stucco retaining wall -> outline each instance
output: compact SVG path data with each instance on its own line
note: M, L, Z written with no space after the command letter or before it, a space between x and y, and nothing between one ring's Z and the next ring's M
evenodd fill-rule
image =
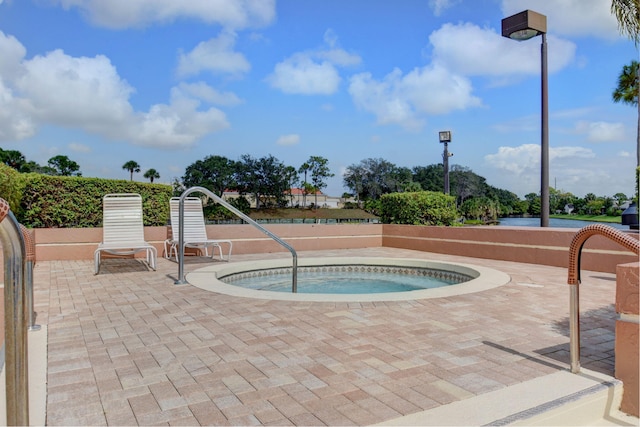
M545 228L493 226L461 227L427 227L400 225L383 225L383 246L448 254L562 267L568 267L569 257L569 247L573 238L578 230L565 228ZM638 260L637 256L614 242L601 236L594 236L586 242L582 252L581 269L588 270L615 273L617 264L634 262Z

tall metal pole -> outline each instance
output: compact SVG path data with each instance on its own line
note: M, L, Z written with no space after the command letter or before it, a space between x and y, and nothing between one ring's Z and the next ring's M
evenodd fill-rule
M549 214L550 210L549 199L549 139L548 116L548 86L547 63L547 52L546 33L542 33L541 56L541 149L541 206L540 227L549 227Z
M449 171L449 159L448 146L448 142L444 142L443 162L444 170L444 193L446 194L450 194Z

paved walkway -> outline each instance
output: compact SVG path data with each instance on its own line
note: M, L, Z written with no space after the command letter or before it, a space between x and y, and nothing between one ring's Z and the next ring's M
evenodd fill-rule
M104 260L100 276L94 276L92 260L38 262L34 271L37 322L48 326L47 425L367 425L387 421L568 369L568 317L569 295L566 269L508 262L475 259L388 248L303 252L298 256L381 256L455 261L501 269L513 279L505 286L478 293L447 298L400 302L336 303L265 301L209 293L189 285L174 285L178 264L159 258L157 272L149 271L137 260ZM581 292L582 366L613 376L615 275L583 271ZM288 257L288 253L233 256L233 261ZM208 265L202 258L187 258L186 272Z

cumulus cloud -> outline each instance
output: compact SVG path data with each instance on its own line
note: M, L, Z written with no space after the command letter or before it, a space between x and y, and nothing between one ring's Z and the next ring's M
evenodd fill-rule
M428 114L444 114L457 110L480 106L482 100L472 95L472 86L470 80L455 74L440 66L428 66L414 69L404 76L400 69L395 69L381 80L374 79L370 73L361 73L353 76L350 80L349 91L356 106L375 115L379 124L396 124L410 130L419 130L424 124L423 115Z
M603 155L596 155L591 149L577 146L563 146L561 147L550 147L549 153L550 177L550 185L556 185L559 190L568 191L580 196L590 192L602 195L609 195L633 186L627 170L633 169L635 160L632 156L624 157L619 154ZM489 168L486 174L487 180L491 185L500 186L507 182L512 190L521 196L531 192L538 193L540 189L540 146L536 144L525 144L515 147L500 147L497 152L484 157L485 162ZM620 186L614 189L611 183L616 183Z
M233 51L236 38L234 33L224 32L217 37L200 43L192 50L185 54L183 53L179 55L177 73L179 77L184 77L198 74L204 71L208 71L214 73L239 74L245 73L249 71L251 67L248 61L241 53Z
M337 37L331 29L325 32L324 40L327 47L309 51L295 53L275 66L273 72L265 79L271 86L284 92L290 94L315 95L329 95L337 92L341 79L337 68L357 65L362 61L358 55L345 51L339 47Z
M170 104L155 104L146 112L135 111L128 100L135 91L118 73L107 57L100 55L93 57L71 57L59 49L27 60L14 53L19 50L9 38L0 32L0 57L13 59L14 63L3 65L4 69L10 68L17 70L0 80L0 140L19 140L35 135L38 125L47 124L77 128L115 140L124 140L140 145L169 148L190 146L207 133L214 132L229 127L224 112L213 108L203 111L200 107L201 101L178 89L172 91ZM5 48L11 53L5 56Z
M583 134L587 136L587 141L596 143L603 142L607 142L620 141L624 140L625 135L623 123L615 122L617 123L599 121L597 122L579 121L576 125L576 132L579 134Z
M237 96L237 95L231 92L222 92L203 82L191 83L193 84L182 82L177 86L176 90L180 91L185 95L200 99L211 104L225 106L232 106L240 104L244 101Z
M266 80L271 86L289 94L316 95L314 94L329 95L337 91L341 79L335 66L328 61L316 62L313 59L306 55L299 54L289 58L282 62L276 64L274 71Z
M446 24L429 35L429 40L433 47L433 61L446 68L468 76L507 76L515 74L534 75L540 75L540 43L517 43L503 37L492 29L482 28L470 23L461 24ZM576 45L572 42L555 37L549 35L548 62L548 69L550 73L556 72L571 63L575 57Z
M276 143L279 145L283 146L287 146L296 145L300 142L300 135L296 134L289 134L287 135L283 135L279 137Z
M546 0L535 3L534 10L547 16L547 26L550 32L567 36L593 36L612 39L620 38L615 17L610 13L611 2L599 0ZM503 15L508 16L530 8L532 4L530 0L502 0L502 7Z
M85 0L51 0L52 3L61 5L65 9L77 8L95 25L115 29L120 29L132 27L143 27L156 23L169 23L181 18L195 19L210 24L217 24L227 28L238 29L254 27L259 27L270 24L275 18L275 0L210 0L206 1L190 0L177 1L173 0L145 0L123 1Z

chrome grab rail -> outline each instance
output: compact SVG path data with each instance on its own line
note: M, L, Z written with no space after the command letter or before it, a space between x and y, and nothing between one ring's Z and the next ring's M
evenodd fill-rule
M623 232L612 227L600 224L593 224L581 228L574 237L570 245L569 252L568 278L567 283L571 285L570 292L570 364L572 373L580 373L580 336L579 313L580 258L582 249L587 239L595 235L600 235L616 242L638 255L640 254L640 241Z
M293 247L274 234L245 214L209 190L203 187L196 186L188 189L181 195L179 203L179 229L178 266L179 267L178 278L174 284L183 284L187 283L184 277L184 199L190 194L197 191L204 193L245 221L255 227L291 252L293 260L292 271L292 293L297 293L297 254Z
M26 253L24 241L18 223L5 200L0 198L0 237L4 258L5 342L6 394L6 425L29 425L28 359L28 348L26 320L26 307L24 279L23 274L25 269L24 262Z
M34 309L34 298L33 275L33 270L36 261L35 254L35 241L30 230L20 223L19 226L25 245L25 266L24 271L26 299L26 306L28 323L27 325L29 331L37 331L41 329L40 325L35 324L36 317L36 313Z

